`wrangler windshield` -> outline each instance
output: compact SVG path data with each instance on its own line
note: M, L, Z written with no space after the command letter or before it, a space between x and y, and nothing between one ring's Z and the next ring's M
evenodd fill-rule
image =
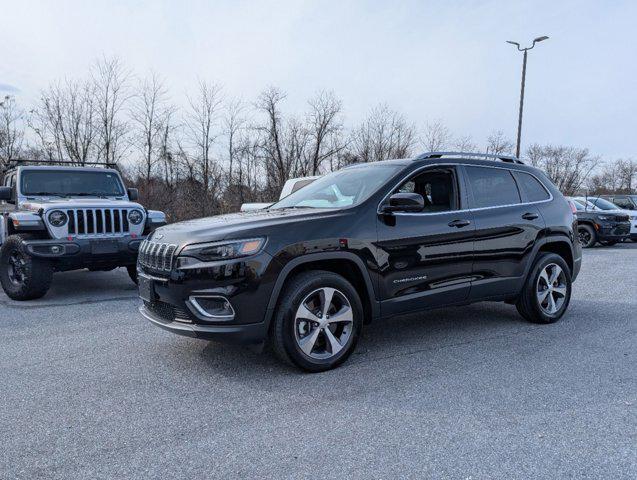
M41 195L72 196L124 196L124 190L118 175L112 172L104 171L80 171L50 170L27 170L22 172L20 187L22 195L29 196Z
M284 198L269 208L275 209L288 208L340 208L356 205L364 201L402 168L401 166L382 164L384 165L373 165L350 168L328 174Z

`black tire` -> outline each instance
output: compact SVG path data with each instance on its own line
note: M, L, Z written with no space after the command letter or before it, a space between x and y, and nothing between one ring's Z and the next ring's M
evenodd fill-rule
M43 297L49 289L51 284L54 270L52 262L45 259L36 258L29 255L23 241L37 237L26 234L16 234L8 237L0 249L0 282L5 292L11 299L20 301L37 299Z
M570 269L563 258L556 254L547 252L539 254L525 282L525 284L516 304L517 311L527 320L534 323L548 324L558 321L564 314L568 307L570 301L572 288L571 273ZM565 295L559 309L550 315L541 304L537 296L541 293L540 289L541 283L545 281L539 279L541 274L549 265L556 265L560 267L564 273L563 281L564 285Z
M137 266L135 265L127 265L126 268L129 276L132 282L136 285L138 284L138 279Z
M604 246L613 246L617 244L619 242L617 241L611 240L613 241L599 241L600 244Z
M320 372L335 368L344 362L354 350L362 329L364 311L357 291L345 278L332 272L317 270L302 273L289 280L284 289L271 326L270 338L274 352L282 360L309 372ZM302 302L315 292L324 288L332 288L338 290L339 294L334 293L335 297L342 295L351 307L352 321L346 325L350 328L349 336L341 350L329 358L314 358L303 352L300 347L297 338L299 326L296 321L296 313ZM327 356L329 355L326 333L321 333L326 329L320 329L316 337L316 346L323 340Z
M578 232L579 240L583 248L590 248L594 246L597 241L597 235L593 227L587 224L579 224L578 227Z

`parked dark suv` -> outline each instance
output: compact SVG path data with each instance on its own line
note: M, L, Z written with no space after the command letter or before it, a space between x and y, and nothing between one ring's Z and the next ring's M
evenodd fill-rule
M461 153L426 153L415 158L356 165L328 174L266 209L188 221L159 228L140 248L138 264L142 314L153 323L172 332L195 337L253 343L270 340L278 356L308 371L321 371L337 366L352 353L365 323L409 312L487 300L513 303L524 318L535 323L552 323L562 317L569 304L572 283L581 268L581 250L576 234L576 219L567 201L542 172L513 158Z

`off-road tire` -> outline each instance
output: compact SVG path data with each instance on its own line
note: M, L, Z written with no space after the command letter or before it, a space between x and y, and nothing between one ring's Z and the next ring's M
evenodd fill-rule
M547 324L556 322L562 317L568 308L571 296L572 288L571 270L562 257L554 253L542 252L537 257L525 282L524 286L516 304L517 311L527 320L534 323ZM566 294L563 304L555 314L549 315L541 308L537 293L538 277L546 266L552 264L556 264L565 272Z
M332 369L345 362L354 350L362 329L364 312L359 295L356 290L346 279L339 275L328 271L316 270L301 273L295 276L287 282L282 292L272 323L270 333L270 342L275 353L281 360L309 372L320 372ZM353 315L351 335L347 344L339 353L328 359L314 359L302 352L295 337L295 318L297 310L303 300L312 292L318 289L328 287L335 288L343 294L350 303Z
M129 276L132 282L136 285L138 284L138 279L137 266L135 265L127 265L126 268Z
M5 293L12 299L21 301L37 299L43 297L49 289L51 284L54 270L52 262L48 260L34 257L29 254L23 241L39 237L28 234L16 234L8 237L0 249L0 282ZM10 278L10 260L13 255L21 260L21 268L24 274L20 280Z
M590 248L594 246L597 242L597 235L593 227L587 224L579 224L578 227L578 237L583 249L584 248ZM586 233L585 237L589 240L582 240L582 235L580 235L584 232Z

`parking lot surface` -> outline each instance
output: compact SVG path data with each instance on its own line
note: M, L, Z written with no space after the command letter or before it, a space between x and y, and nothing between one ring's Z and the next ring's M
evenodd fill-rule
M321 374L304 374L279 363L270 353L259 354L243 348L178 337L153 326L138 315L136 293L124 270L105 273L74 272L56 275L53 289L41 300L17 304L0 293L0 478L459 478L637 478L637 243L585 250L582 273L575 284L571 308L560 323L544 326L526 323L510 305L487 303L441 310L376 323L367 328L355 354L341 369Z

